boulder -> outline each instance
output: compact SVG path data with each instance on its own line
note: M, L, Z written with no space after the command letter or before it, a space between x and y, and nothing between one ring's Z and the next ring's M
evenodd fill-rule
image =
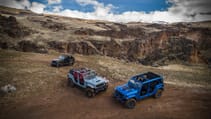
M10 84L6 84L8 85L3 86L0 88L2 93L6 94L7 93L11 93L16 91L16 87Z

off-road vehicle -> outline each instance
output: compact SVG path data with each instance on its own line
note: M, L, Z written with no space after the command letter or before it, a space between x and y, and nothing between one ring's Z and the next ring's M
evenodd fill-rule
M146 72L148 73L145 73L133 76L126 84L119 86L115 87L115 91L113 97L122 103L125 104L126 107L131 109L135 107L136 103L136 101L152 96L156 97L154 98L159 98L162 94L163 89L164 91L164 85L162 76L159 75L151 72Z
M82 68L80 69L71 69L68 74L67 76L68 78L68 85L72 87L77 86L82 88L85 89L86 94L88 97L92 97L96 94L101 91L106 91L108 87L108 82L110 82L106 79L97 75L95 71L87 68Z
M62 55L60 56L56 59L53 59L51 63L51 66L59 67L62 66L73 65L75 62L75 58L72 56L66 55Z

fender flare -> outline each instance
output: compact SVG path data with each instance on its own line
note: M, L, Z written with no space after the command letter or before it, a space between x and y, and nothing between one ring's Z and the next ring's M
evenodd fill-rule
M67 74L68 80L73 80L71 81L75 82L74 78L72 74L68 74L68 76Z
M86 88L90 88L95 89L91 84L88 84L87 83Z
M127 100L132 99L132 98L136 100L136 95L133 95L129 96L126 98Z

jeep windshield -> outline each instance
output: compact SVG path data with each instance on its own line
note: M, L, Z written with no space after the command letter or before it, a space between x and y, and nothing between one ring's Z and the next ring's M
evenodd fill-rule
M64 60L65 58L65 56L61 55L61 57L60 55L58 59L60 60Z
M138 86L136 82L132 77L128 82L128 86L131 88L137 88Z
M91 72L88 72L84 74L84 78L89 80L92 79L96 77L96 73L93 71L89 71Z

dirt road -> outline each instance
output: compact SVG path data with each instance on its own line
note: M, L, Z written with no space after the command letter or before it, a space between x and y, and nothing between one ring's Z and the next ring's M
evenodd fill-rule
M151 98L146 99L138 102L135 109L128 109L124 108L124 106L112 99L111 95L115 86L127 82L120 80L111 80L110 86L108 90L104 93L99 93L96 97L89 99L85 95L82 89L76 88L67 87L66 73L70 67L66 67L58 69L53 68L49 67L49 60L55 56L36 55L36 54L30 55L30 58L26 53L24 61L29 62L26 66L20 65L15 66L19 68L19 72L17 71L12 73L17 73L16 81L22 79L32 82L37 80L36 75L40 80L35 83L39 86L40 90L36 89L36 91L32 90L31 92L29 88L21 89L19 85L17 93L14 97L9 95L9 96L0 101L0 119L211 119L211 93L210 89L201 88L197 87L183 87L169 84L165 84L165 90L161 98L157 99ZM10 62L11 64L17 62L21 65L22 59L18 60L13 60L14 58L10 60L4 60L3 56L1 59L2 62ZM77 65L74 65L74 67L78 67L86 64L83 64L83 59L77 58L79 60ZM29 96L22 98L18 98L15 100L19 95L24 93ZM42 77L45 72L53 76ZM50 74L50 72L56 72L57 75ZM33 89L37 86L31 84ZM11 101L6 101L10 99L15 98ZM29 67L33 63L33 68ZM27 89L30 95L28 95L26 91ZM22 70L25 75L24 76L21 72ZM5 71L2 68L1 72ZM20 84L26 87L25 84ZM29 72L27 68L31 69ZM32 73L36 71L36 74ZM98 71L101 73L101 70ZM30 75L30 78L27 76ZM92 68L96 68L90 66ZM5 78L9 76L7 75Z
M106 93L101 93L95 97L91 99L85 97L84 92L77 88L63 87L63 89L50 95L42 95L34 97L34 96L31 97L8 107L4 107L1 111L0 119L72 119L106 119L110 118L115 119L129 119L127 118L136 119L165 119L210 119L211 117L210 111L211 107L211 94L205 90L185 88L180 88L169 85L167 85L165 91L160 99L149 98L138 102L136 108L131 110L123 107L122 105L111 98L112 88L114 87L110 87Z

